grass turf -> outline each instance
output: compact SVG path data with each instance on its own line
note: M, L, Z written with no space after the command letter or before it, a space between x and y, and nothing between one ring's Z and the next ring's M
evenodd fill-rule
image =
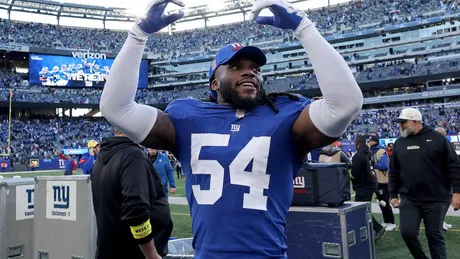
M399 231L392 231L386 233L383 238L376 243L376 253L378 259L391 259L412 258L401 236ZM191 219L189 213L189 209L187 205L171 205L171 212L174 225L173 236L180 238L192 236L191 223ZM460 259L460 217L446 217L446 222L453 225L453 228L445 232L444 235L446 241L448 253L448 258L456 259ZM63 171L50 171L44 172L19 174L22 178L33 177L39 175L44 176L63 175ZM176 194L168 194L172 197L185 197L184 179L176 179ZM424 230L423 224L421 225L420 238L428 256L429 252ZM382 218L381 214L373 214L377 221L381 222ZM9 178L15 175L14 173L10 174L2 174L5 178ZM399 215L395 215L397 225L399 225ZM76 174L81 174L81 170L77 169Z

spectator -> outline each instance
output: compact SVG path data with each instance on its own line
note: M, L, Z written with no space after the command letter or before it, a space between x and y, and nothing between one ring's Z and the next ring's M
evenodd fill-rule
M388 179L389 161L388 156L384 148L379 145L379 137L375 135L372 135L369 140L368 145L373 156L373 167L377 177L378 184L376 194L376 198L383 215L384 224L383 222L382 225L388 231L392 231L396 229L396 227L393 212L390 204L390 200L388 186Z
M171 164L168 156L164 154L159 152L155 149L148 148L149 156L149 160L154 166L156 170L162 181L164 191L167 199L168 197L168 189L173 195L176 191L175 187L176 188L174 176L174 171ZM169 183L169 188L167 187Z
M374 163L372 154L370 152L369 148L366 143L366 140L364 136L358 136L355 141L357 152L353 157L352 162L352 166L350 174L350 178L352 179L353 189L356 193L355 197L355 201L367 202L371 202L373 195L377 190L377 178L373 168ZM385 233L385 228L380 224L377 221L373 216L372 218L373 224L373 228L375 232L375 241L379 240Z
M94 164L97 158L97 154L98 154L100 150L100 146L98 142L94 140L90 140L88 143L88 153L83 154L82 158L80 160L80 167L82 168L83 174L88 175L90 175Z
M91 179L93 202L98 231L96 259L117 258L143 259L148 258L160 259L167 255L168 243L173 227L171 219L169 205L162 189L161 180L157 174L153 173L155 170L140 147L118 130L115 130L115 137L105 139L101 144L101 150L92 172Z

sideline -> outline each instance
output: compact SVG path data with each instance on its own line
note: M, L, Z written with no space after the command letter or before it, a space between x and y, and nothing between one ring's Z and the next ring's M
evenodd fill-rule
M168 198L170 204L177 205L188 205L187 201L185 197L171 197L170 195L169 200ZM460 211L454 211L451 205L449 209L449 210L445 216L460 217ZM380 214L382 213L380 207L374 202L371 204L372 208L372 213ZM395 214L399 214L399 209L394 209L393 207L393 213Z

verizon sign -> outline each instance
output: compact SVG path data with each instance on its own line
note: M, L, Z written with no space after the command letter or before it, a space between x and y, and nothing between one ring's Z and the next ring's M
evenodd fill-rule
M106 54L100 53L82 52L72 52L72 56L75 58L92 59L107 59L107 58Z

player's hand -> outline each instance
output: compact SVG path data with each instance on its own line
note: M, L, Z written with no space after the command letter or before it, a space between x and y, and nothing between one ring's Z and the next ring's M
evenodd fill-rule
M176 189L171 187L169 191L170 193L174 194L176 191Z
M95 156L95 153L94 148L90 148L89 151L90 156Z
M290 3L286 0L258 0L254 4L250 13L249 19L253 21L255 20L258 24L269 25L274 26L281 29L289 29L296 30L306 15L303 11L296 8ZM269 10L275 15L272 17L258 17L259 13L265 8L269 8Z
M176 12L169 15L165 15L164 12L169 2L173 3L181 7L185 6L181 0L151 0L146 9L145 14L141 17L137 17L134 25L130 32L131 35L145 39L151 34L157 32L166 27L170 24L182 18L184 15L183 11Z
M459 210L460 208L460 193L454 193L452 199L452 205L454 209Z
M399 199L395 198L391 199L391 204L393 208L397 208L399 207L399 203L400 203Z

